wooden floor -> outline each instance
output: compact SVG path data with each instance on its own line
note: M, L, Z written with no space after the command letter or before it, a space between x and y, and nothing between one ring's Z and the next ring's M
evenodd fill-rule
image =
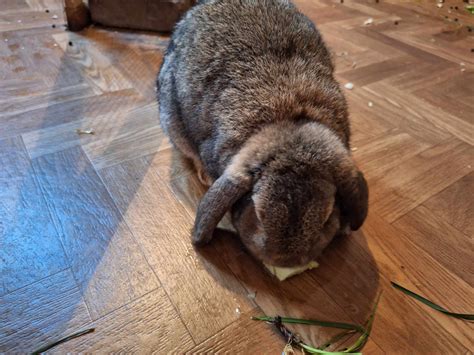
M456 312L474 312L473 170L474 52L474 22L461 1L446 1L441 9L432 1L360 1L298 0L298 7L317 23L333 53L340 83L353 82L354 89L346 90L352 119L354 155L370 184L370 215L362 230L329 246L316 269L282 283L275 281L243 249L236 236L224 232L208 247L195 251L189 241L196 199L189 195L189 186L196 183L196 177L177 163L167 141L159 127L153 82L168 38L161 36L91 28L79 34L66 32L59 0L0 0L0 353L25 352L84 328L95 327L96 332L54 348L58 352L87 352L192 353L211 352L280 354L285 342L269 325L249 320L251 315L282 315L364 323L378 292L384 289L372 335L363 354L465 354L474 351L474 325L441 315L389 287L393 280ZM328 339L334 331L300 326L295 328L307 342L317 345ZM77 129L92 130L94 134L78 134ZM363 25L368 18L373 18L372 25Z

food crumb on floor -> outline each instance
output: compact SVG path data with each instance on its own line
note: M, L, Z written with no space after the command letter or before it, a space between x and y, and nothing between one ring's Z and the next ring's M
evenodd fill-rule
M364 20L364 25L367 25L365 26L373 24L373 18L368 18L365 22Z
M80 129L76 129L76 133L80 135L85 135L83 134L91 135L95 134L94 130L90 129L84 130Z
M246 296L250 299L255 299L256 297L256 292L252 292L250 293Z

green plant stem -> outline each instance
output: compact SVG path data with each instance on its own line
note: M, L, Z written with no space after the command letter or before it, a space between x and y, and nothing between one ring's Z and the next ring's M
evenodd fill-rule
M37 355L47 351L56 346L69 341L75 338L91 333L95 331L95 328L92 328L77 332L59 340L42 347L32 352L32 355Z
M314 325L318 326L341 329L354 330L363 333L367 330L365 328L359 325L349 323L333 322L324 321L316 320L310 320L295 318L281 317L281 323L296 324ZM252 317L253 320L263 321L270 322L275 322L275 317L262 316L260 317Z
M301 347L306 351L310 353L316 354L331 355L345 355L348 353L346 352L334 352L317 349L305 344L301 342L301 343L297 344ZM362 355L362 354L358 352L355 352L351 354L358 355Z
M423 297L401 286L394 282L391 282L391 285L396 289L401 291L407 295L415 299L436 310L446 315L456 318L470 321L474 321L474 314L469 314L457 313L451 312L442 307Z
M366 329L356 341L355 343L348 348L343 351L346 353L352 353L358 351L359 351L364 347L368 340L370 335L375 317L376 311L378 307L382 293L380 292L375 302L371 313L365 325L365 329Z
M274 324L281 333L287 338L288 342L292 342L300 347L304 351L314 354L332 355L355 354L361 355L360 350L364 347L367 342L371 332L377 308L381 297L381 292L377 297L377 298L371 313L364 327L362 326L348 323L332 322L283 317L270 317L266 316L256 317L252 317L253 320L264 321ZM315 348L304 343L282 324L284 323L303 324L342 329L346 329L346 331L336 335L319 348ZM327 347L349 335L357 332L361 333L361 336L350 347L343 350L334 352L325 350Z
M324 350L330 346L338 342L347 337L356 333L358 331L354 330L348 330L337 334L334 336L332 338L322 345L317 348L320 350Z

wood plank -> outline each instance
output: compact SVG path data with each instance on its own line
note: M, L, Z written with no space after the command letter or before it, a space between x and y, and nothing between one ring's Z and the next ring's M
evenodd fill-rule
M472 125L472 112L474 109L474 103L470 100L466 100L465 97L474 97L474 85L470 84L474 81L474 72L463 72L460 70L466 68L460 65L456 69L451 72L451 76L443 81L436 85L432 85L423 89L415 91L414 94L424 100L448 113L457 117Z
M397 104L405 110L408 115L406 119L414 125L416 121L427 129L432 129L438 131L448 132L459 139L464 141L474 146L474 138L472 133L474 130L473 122L467 122L455 116L451 115L446 112L441 112L437 107L430 104L417 98L411 94L407 94L390 86L390 94L387 99ZM387 84L379 82L367 86L369 91L375 95L388 89Z
M374 51L384 56L385 59L403 55L406 52L401 48L393 44L393 40L389 41L385 43L375 36L371 30L362 24L371 16L365 16L362 18L356 18L350 22L345 21L341 22L335 22L319 26L324 36L326 32L328 32L337 37L369 51ZM331 47L333 42L329 43Z
M361 67L352 68L345 72L341 72L337 75L352 83L358 87L360 87L380 81L396 75L402 72L407 72L407 67L412 68L416 71L417 65L420 61L410 56L404 55L405 56L396 57Z
M95 319L149 292L158 286L158 282L135 240L104 186L89 161L80 148L73 148L40 157L33 161L36 170L54 221L62 238L73 272L90 310L92 318Z
M63 344L49 351L54 354L77 353L100 353L106 350L112 353L133 353L146 354L155 353L160 354L181 353L194 344L191 338L164 291L160 288L149 293L137 300L120 308L89 325L95 327L95 332Z
M50 216L33 168L20 138L0 139L0 203L0 296L67 268L69 264L67 260L57 232Z
M348 101L351 124L351 143L352 147L358 149L359 146L367 144L374 140L389 134L397 128L395 126L391 121L385 120L380 115L380 108L373 108L380 103L374 98L368 98L366 94L359 95L359 89L346 94L346 97ZM372 107L369 107L369 102L372 102ZM357 152L353 154L357 156Z
M431 112L424 109L424 104L418 101L415 106L411 101L407 102L406 98L408 95L396 90L391 86L384 85L380 82L357 88L348 93L348 97L353 96L365 104L372 102L371 112L383 123L387 122L391 126L409 134L411 136L425 142L432 144L437 144L453 136L443 126L439 126L432 121ZM439 112L434 113L439 116ZM386 92L390 92L390 94L385 94ZM390 91L386 91L389 87Z
M2 118L2 124L0 127L0 138L9 137L52 126L59 124L75 121L88 116L92 115L96 116L110 112L112 109L118 111L125 107L129 107L131 103L137 103L143 100L133 90L122 91L93 96L64 102L50 103L40 108L35 110L7 116Z
M364 239L356 238L355 240L363 245L366 243L376 261L381 276L381 283L385 289L379 309L378 323L374 325L373 339L378 343L383 344L383 349L389 353L394 352L400 353L421 352L435 353L441 351L463 353L474 347L471 324L453 318L447 317L394 289L389 285L389 281L394 281L454 311L463 312L474 308L474 291L472 287L449 271L440 263L411 241L411 236L390 225L374 213L371 213L363 228ZM412 339L416 335L416 342Z
M62 0L25 0L28 4L31 9L34 10L38 11L53 10L60 10L63 8L64 4Z
M474 61L468 50L457 50L456 46L446 46L444 41L430 41L431 34L424 35L424 33L419 31L393 31L385 32L386 35L406 44L419 49L453 62L458 63L461 61L474 65ZM441 24L438 30L432 26L429 28L431 33L440 33L444 26Z
M14 98L0 102L0 109L2 113L0 117L6 117L12 115L17 115L31 111L47 107L49 102L54 102L58 104L76 100L93 96L93 92L87 84L81 83L77 85L54 88L51 90L44 91L46 85L42 85L42 89L41 93L31 94L27 96L18 96Z
M28 7L27 2L26 4L25 0L4 0L2 3L3 11L12 11L24 9L27 9Z
M97 94L118 91L132 88L131 84L112 64L108 58L97 49L93 41L79 34L70 32L68 33L60 33L53 36L60 48L64 51L66 56L72 59L83 74L85 78Z
M57 44L51 36L52 35L66 30L66 24L59 24L53 23L48 22L46 26L37 28L22 28L14 30L0 32L0 36L4 41L4 38L10 39L11 38L20 39L33 36L38 36L38 42L47 47L51 49L54 47L59 50L59 52L55 50L54 52L56 57L58 55L55 53L62 53L62 51L58 46L54 46L55 42ZM52 27L52 23L57 26Z
M297 2L297 6L299 10L308 15L311 20L319 26L323 25L325 23L329 23L337 21L342 21L352 19L355 17L360 18L364 18L365 14L357 10L349 12L343 7L339 7L327 6L324 1L306 0L301 0Z
M392 51L396 51L399 53L405 53L421 60L427 63L432 63L439 64L448 65L452 64L452 62L437 55L426 51L389 36L384 33L372 30L372 29L366 26L366 27L355 28L353 31L367 38L367 41L374 42L376 48L381 46L388 49L392 48Z
M21 100L25 101L28 96L33 96L37 95L40 91L44 89L44 83L39 77L31 79L24 79L18 78L0 81L0 103L2 104L9 100ZM3 116L7 113L5 109L2 114Z
M88 312L80 291L77 287L72 274L69 269L55 274L0 298L0 353L30 353L53 339L60 339L79 330L83 329L90 320Z
M138 91L144 96L154 101L156 97L155 84L155 80L149 80L155 78L162 59L163 53L168 42L168 38L162 35L150 33L129 33L122 31L109 31L102 28L93 27L84 30L81 34L81 41L87 40L86 44L91 44L98 51L110 61L111 65L125 77L134 87ZM88 47L83 50L88 50Z
M426 201L423 205L433 213L447 222L471 238L474 236L474 226L472 222L474 219L474 202L472 198L474 194L474 173L470 173Z
M51 20L51 24L49 24L48 30L41 34L37 32L34 35L24 30L20 31L16 31L10 36L9 43L17 45L16 49L12 50L13 54L19 55L25 67L25 73L29 76L35 76L40 75L46 85L45 91L50 88L57 88L77 85L86 81L79 70L71 59L67 57L59 46L55 47L51 35L55 33L64 33L64 27L61 27L59 23L54 23L58 20ZM55 16L50 13L45 15ZM56 27L52 28L53 23Z
M388 134L384 134L380 138L367 142L367 144L359 144L356 151L353 153L367 179L372 180L383 179L386 171L398 165L404 161L422 152L430 147L430 144L416 140L406 133L395 130Z
M256 309L244 314L236 321L229 326L195 347L186 352L188 354L200 354L211 353L215 354L228 352L231 348L233 354L241 353L254 354L276 354L281 352L285 345L284 338L272 327L265 323L255 321L250 319L253 316L258 316L262 315L261 311Z
M429 209L424 206L420 206L393 223L397 228L410 236L410 240L417 244L420 248L424 250L447 269L458 276L471 286L474 286L474 264L471 259L474 254L474 240L452 227L448 223L431 213Z
M387 171L383 179L371 182L371 207L391 223L465 175L472 171L471 163L472 161L473 147L455 140L450 140L422 152Z
M64 24L65 20L62 11L57 11L48 13L42 12L23 10L17 10L19 11L5 12L0 12L0 32L7 31L11 31L27 29L32 29L41 27L50 26L50 21L52 21L52 16L57 14L58 18L53 20L58 24Z
M158 109L156 103L147 104L143 101L124 108L118 112L110 112L106 114L95 116L91 114L82 119L30 132L23 135L26 146L31 157L36 158L43 155L57 152L72 147L81 145L95 167L99 169L114 165L124 161L151 154L161 150L169 148L169 142L159 127ZM93 130L94 134L78 134L76 129Z
M141 245L149 262L178 311L194 339L198 344L239 318L236 308L240 308L242 313L248 311L255 306L246 296L246 292L231 273L226 264L219 259L212 246L208 249L196 251L191 245L190 236L193 220L184 208L175 198L164 182L153 169L153 156L132 160L100 171L101 176L136 238Z
M386 83L404 92L423 92L423 90L429 90L430 88L442 85L454 75L458 74L459 66L456 64L450 63L449 65L437 63L430 63L424 62L421 64L417 65L416 70L407 71L383 80Z
M23 80L33 79L39 76L34 77L27 72L26 65L22 59L19 53L13 53L12 48L20 47L20 45L14 43L10 43L11 36L7 35L4 33L0 32L0 61L1 65L0 70L0 78L2 81Z

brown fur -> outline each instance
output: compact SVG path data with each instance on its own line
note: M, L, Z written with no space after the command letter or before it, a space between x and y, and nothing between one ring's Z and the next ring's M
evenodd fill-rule
M201 244L208 242L217 223L227 211L232 210L233 222L244 243L255 256L267 263L282 266L301 265L317 257L335 235L349 227L354 230L361 226L367 214L367 186L362 175L355 166L349 152L350 133L346 102L338 84L333 77L333 67L329 53L314 25L289 2L282 0L216 0L201 3L191 10L177 26L166 54L159 76L160 117L163 128L178 149L194 161L203 179L214 182L200 203L193 233L194 243Z

